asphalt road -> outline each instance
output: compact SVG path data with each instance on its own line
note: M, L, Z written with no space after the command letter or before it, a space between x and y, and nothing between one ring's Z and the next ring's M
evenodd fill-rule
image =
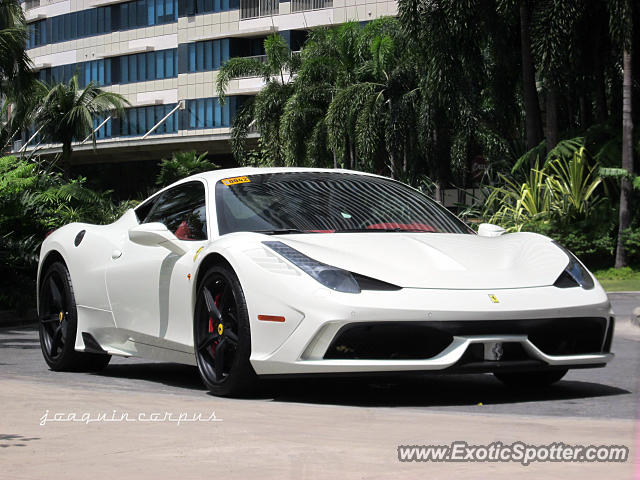
M201 462L220 462L221 451L235 458L227 466L212 466L225 478L446 478L459 476L467 478L565 478L578 475L585 478L631 478L632 460L625 464L544 464L534 466L482 464L410 466L396 462L395 445L456 441L480 442L519 440L547 444L553 441L590 444L623 443L633 449L639 404L640 328L629 323L628 317L640 302L640 295L613 295L613 310L621 317L612 343L616 357L606 368L571 371L560 383L540 391L516 392L505 387L489 375L434 375L386 380L289 380L268 383L253 399L214 399L204 390L195 367L114 357L110 365L99 374L50 372L42 359L35 327L0 328L0 466L0 479L104 477L128 473L137 478L165 478L165 459L172 472L186 478L202 478ZM179 410L188 407L214 410L225 418L219 425L166 426L162 439L138 424L89 426L81 424L38 427L38 421L44 411L116 410L141 411L150 408ZM221 445L207 449L205 460L199 444ZM62 458L64 469L55 467ZM30 462L35 454L40 462Z

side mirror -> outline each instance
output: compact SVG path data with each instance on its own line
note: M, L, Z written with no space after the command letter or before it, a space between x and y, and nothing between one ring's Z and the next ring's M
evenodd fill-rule
M481 223L478 230L478 235L485 237L497 237L502 235L505 233L505 229L499 226L491 224L485 223Z
M128 230L129 239L134 243L146 246L161 246L166 248L172 252L179 255L184 255L188 250L184 248L176 236L168 230L164 224L153 222L139 225L132 227Z

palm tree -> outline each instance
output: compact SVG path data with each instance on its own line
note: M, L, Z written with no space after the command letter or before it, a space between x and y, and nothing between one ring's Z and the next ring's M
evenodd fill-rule
M18 131L22 128L25 115L28 109L26 105L31 97L34 76L31 71L32 64L25 50L27 36L25 19L19 0L1 0L0 5L0 110L3 120L0 132L0 149L4 149Z
M623 101L622 121L623 125L622 140L622 169L626 171L626 175L621 180L619 211L619 221L615 263L616 268L627 267L628 261L623 240L624 231L629 228L632 219L631 212L631 196L632 184L630 179L633 174L634 163L633 154L632 86L632 61L634 8L632 3L628 0L613 0L610 5L610 30L615 42L621 47L623 58Z
M362 43L360 37L362 28L357 22L348 22L334 28L321 28L312 30L300 54L301 62L294 84L294 92L286 102L281 122L281 135L285 160L288 165L328 166L339 167L338 155L344 156L345 152L341 149L330 146L327 127L327 113L329 106L340 90L352 84L361 65L359 48ZM355 154L353 141L349 142L354 133L344 128L343 136L346 144L351 144L349 157L354 158Z
M528 0L520 0L519 10L521 38L521 53L523 96L525 112L526 126L526 149L530 150L536 147L542 141L542 123L538 95L536 87L535 72L535 66L531 49L531 6ZM532 167L535 160L532 159Z
M375 171L385 169L394 178L401 172L406 173L411 147L415 137L417 112L416 107L419 101L417 76L413 64L407 57L406 43L396 19L381 19L360 29L358 39L358 60L351 83L338 89L327 110L326 123L329 144L334 151L343 152L344 163L351 167ZM379 166L377 161L381 155L387 165Z
M53 142L62 144L62 161L65 178L69 179L73 141L83 141L86 137L91 137L95 148L94 118L114 110L121 116L129 102L120 95L102 90L94 82L90 82L82 91L79 87L78 75L74 74L68 83L61 83L50 85L38 82L40 104L34 115L34 125L41 130L42 134Z
M286 101L293 92L292 82L293 76L300 64L299 56L293 53L284 39L279 34L271 34L264 42L266 61L262 62L258 58L233 57L223 65L218 73L216 84L219 100L223 103L231 80L238 78L250 76L263 78L265 85L258 94L244 104L234 119L232 135L232 149L237 160L241 163L245 162L245 144L250 128L254 125L258 128L271 163L275 165L284 164L280 132L280 121Z

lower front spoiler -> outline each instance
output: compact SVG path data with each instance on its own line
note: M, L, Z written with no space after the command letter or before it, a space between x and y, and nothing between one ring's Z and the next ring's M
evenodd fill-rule
M450 345L437 355L428 359L386 359L382 360L366 359L302 359L292 363L282 363L277 366L278 373L302 374L307 373L334 373L436 371L440 370L463 371L488 371L527 370L565 368L592 368L604 366L614 357L614 353L600 353L561 355L547 355L535 346L526 335L483 335L481 336L454 336ZM461 362L469 347L475 344L497 344L520 344L528 356L527 360L509 361L491 360L466 363Z

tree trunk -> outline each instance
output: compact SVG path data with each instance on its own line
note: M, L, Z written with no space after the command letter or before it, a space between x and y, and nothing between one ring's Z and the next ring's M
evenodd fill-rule
M583 130L588 128L592 123L592 117L591 102L586 98L584 94L581 94L579 98L580 127Z
M558 141L558 87L551 85L547 88L546 97L546 125L547 129L546 136L546 142L547 154L555 147Z
M333 150L333 168L336 169L338 168L337 155L335 150Z
M623 54L623 126L622 151L622 168L626 170L629 174L633 174L633 149L632 142L633 134L632 111L632 63L631 54L626 48ZM621 182L620 202L619 211L619 226L616 253L615 268L621 268L627 266L628 262L623 242L623 232L630 226L631 220L631 210L630 206L631 194L631 182L629 178L623 178Z
M594 70L593 83L595 102L595 111L597 121L601 123L607 119L608 113L606 95L606 89L604 71L604 63L602 60L602 54L600 44L600 27L594 34L595 38L595 45L593 55L593 68Z
M68 142L64 141L62 151L63 175L65 180L70 180L71 161L70 163L72 151L71 141Z
M526 147L528 151L538 145L541 141L543 136L542 131L542 122L538 97L536 86L535 70L531 48L530 26L531 22L531 10L528 0L521 0L520 5L521 52L523 85L526 125Z

